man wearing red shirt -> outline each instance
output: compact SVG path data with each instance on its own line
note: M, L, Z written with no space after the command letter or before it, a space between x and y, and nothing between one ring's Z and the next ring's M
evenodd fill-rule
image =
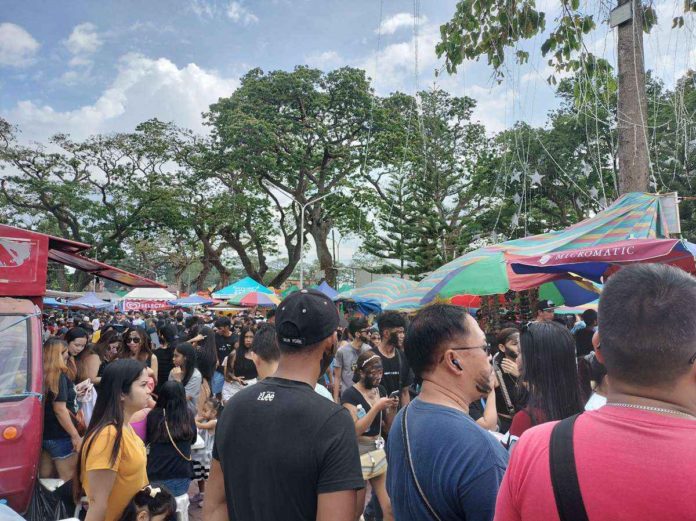
M696 305L696 279L678 269L661 265L641 265L623 268L608 280L600 300L599 315L600 346L596 356L607 367L608 379L607 405L597 410L580 415L574 425L572 444L581 500L590 521L606 521L667 519L671 521L696 519L696 503L690 491L696 481L696 323L692 315ZM558 422L551 422L528 430L514 448L506 474L501 485L496 506L495 520L554 521L560 519L551 480L549 448L551 433Z

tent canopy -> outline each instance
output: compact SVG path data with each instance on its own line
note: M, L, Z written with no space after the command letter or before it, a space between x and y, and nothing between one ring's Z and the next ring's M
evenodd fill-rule
M338 294L338 292L333 288L325 281L323 281L316 289L321 292L325 294L328 298L333 299L331 300L335 299Z
M297 285L293 284L288 288L284 290L281 292L281 296L284 298L293 293L297 291L299 291L299 287Z
M646 239L665 238L678 231L678 215L673 209L674 194L627 193L618 198L611 206L594 216L565 229L509 241L470 252L441 267L419 283L429 289L420 304L425 304L436 298L449 298L458 294L470 294L487 295L504 293L511 289L517 291L537 287L546 282L568 277L568 275L555 273L545 273L517 274L506 262L504 255L535 256L589 247L607 246L617 242L632 239Z
M109 308L113 307L113 304L102 300L97 297L95 293L90 292L79 298L71 300L66 304L71 307L79 307L93 309L102 309Z
M390 303L409 290L416 287L417 283L411 280L391 277L386 277L370 283L362 287L339 293L334 300L341 301L354 302L361 305L368 305L372 309L381 311L385 309Z
M216 299L221 299L228 300L237 296L242 296L255 291L273 295L273 291L264 286L264 285L249 277L246 277L234 283L213 293L212 297Z
M135 288L121 298L125 300L162 300L166 301L175 300L177 296L163 288Z
M174 306L185 307L191 307L207 305L213 304L214 300L196 295L190 295L190 296L170 301L168 303Z
M589 280L600 282L603 276L607 276L614 266L645 262L672 264L692 273L696 270L693 251L696 246L685 241L674 239L631 239L624 241L618 241L612 244L563 251L534 256L506 255L507 261L515 273L522 274L536 273L557 274L574 273Z

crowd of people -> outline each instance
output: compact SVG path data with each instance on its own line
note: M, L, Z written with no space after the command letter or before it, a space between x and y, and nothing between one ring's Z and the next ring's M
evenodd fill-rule
M555 315L552 301L539 301L533 322L510 322L487 334L465 308L443 304L429 305L411 317L390 311L371 318L352 314L341 317L334 302L315 289L291 293L269 316L220 317L170 312L90 315L70 323L47 316L44 350L45 422L41 474L72 481L76 501L86 497L86 520L175 519L173 498L190 492L192 503L202 505L204 520L410 520L696 519L696 504L683 491L694 479L696 417L696 324L689 315L696 302L696 279L677 269L656 264L623 268L607 280L598 311L588 310L573 324Z

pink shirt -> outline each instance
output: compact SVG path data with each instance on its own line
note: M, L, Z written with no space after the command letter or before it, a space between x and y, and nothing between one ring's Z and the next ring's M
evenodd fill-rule
M696 520L696 502L693 491L696 484L696 421L639 410L605 406L600 409L582 414L575 423L574 447L579 484L588 516L591 521ZM550 478L548 446L551 432L557 422L550 422L529 429L515 446L497 498L495 521L525 520L532 521L557 521L558 517Z
M137 422L133 422L130 424L133 429L139 438L141 438L145 443L146 439L146 426L147 416L141 420Z

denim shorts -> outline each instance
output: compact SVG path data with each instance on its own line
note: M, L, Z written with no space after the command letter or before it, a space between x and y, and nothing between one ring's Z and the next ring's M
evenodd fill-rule
M64 459L75 453L72 441L70 438L60 438L56 439L44 439L42 442L42 448L49 453L50 457L54 460L60 459Z
M172 478L174 479L160 480L156 480L150 485L163 485L170 491L173 496L177 497L187 493L191 483L191 478Z

